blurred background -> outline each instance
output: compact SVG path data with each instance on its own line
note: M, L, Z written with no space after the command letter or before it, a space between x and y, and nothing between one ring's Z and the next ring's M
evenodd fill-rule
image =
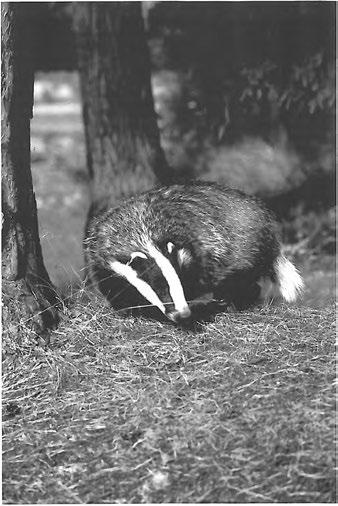
M335 2L142 2L152 67L152 87L163 149L173 170L200 179L220 181L261 197L274 210L280 221L287 254L293 257L303 273L308 286L304 302L316 306L325 305L334 293L335 210ZM31 150L33 179L37 202L41 242L46 266L53 281L65 295L80 283L82 272L82 239L88 206L86 157L74 39L71 27L71 4L62 2L31 3L37 33L34 98L34 115L31 126Z

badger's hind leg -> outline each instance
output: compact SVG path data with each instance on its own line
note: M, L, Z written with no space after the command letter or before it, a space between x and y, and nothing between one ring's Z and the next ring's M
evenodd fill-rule
M260 289L259 298L260 303L267 304L280 297L280 293L278 287L277 281L268 276L264 276L259 279L257 283Z

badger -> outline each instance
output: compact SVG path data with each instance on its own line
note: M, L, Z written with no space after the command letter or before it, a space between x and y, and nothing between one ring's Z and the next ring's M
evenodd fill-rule
M116 207L102 209L91 214L87 223L84 242L85 259L88 276L115 309L150 306L175 323L183 322L192 317L191 302L207 294L240 310L262 301L268 301L278 296L288 302L294 301L303 288L303 281L295 266L282 254L276 220L259 200L242 192L217 183L196 182L157 188L126 200Z

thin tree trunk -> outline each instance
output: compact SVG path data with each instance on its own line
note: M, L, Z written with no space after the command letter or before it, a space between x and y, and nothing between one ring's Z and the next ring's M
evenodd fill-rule
M166 183L170 181L170 172L161 149L150 84L150 69L149 58L141 11L140 2L74 2L73 19L77 40L79 67L81 79L84 119L87 149L87 159L91 185L92 200L98 202L108 199L113 203L122 196L129 196L140 191L151 188L159 180Z
M57 300L43 261L38 231L36 203L33 191L30 163L30 120L32 116L33 94L33 76L30 26L28 9L30 9L29 3L1 3L2 39L2 62L1 73L2 95L2 115L1 119L2 133L1 151L2 155L2 216L3 222L2 241L3 314L4 332L14 337L18 335L21 324L38 331L44 330L57 322L57 312L54 306Z

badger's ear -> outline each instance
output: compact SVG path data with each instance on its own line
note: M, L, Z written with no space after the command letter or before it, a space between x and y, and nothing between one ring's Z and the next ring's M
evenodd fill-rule
M173 243L168 241L167 246L167 250L169 254L172 254L175 249L176 249L177 259L178 264L180 267L189 265L192 262L193 258L191 253L188 249L184 248L177 249Z
M177 251L177 260L180 267L189 265L192 262L193 258L191 253L188 249L184 248L182 248Z
M130 265L133 261L136 258L140 258L147 259L148 257L144 253L140 251L135 251L137 252L132 252L130 256L130 260L127 263L127 265Z
M175 247L173 243L172 242L168 242L167 245L167 250L170 255L173 251Z

